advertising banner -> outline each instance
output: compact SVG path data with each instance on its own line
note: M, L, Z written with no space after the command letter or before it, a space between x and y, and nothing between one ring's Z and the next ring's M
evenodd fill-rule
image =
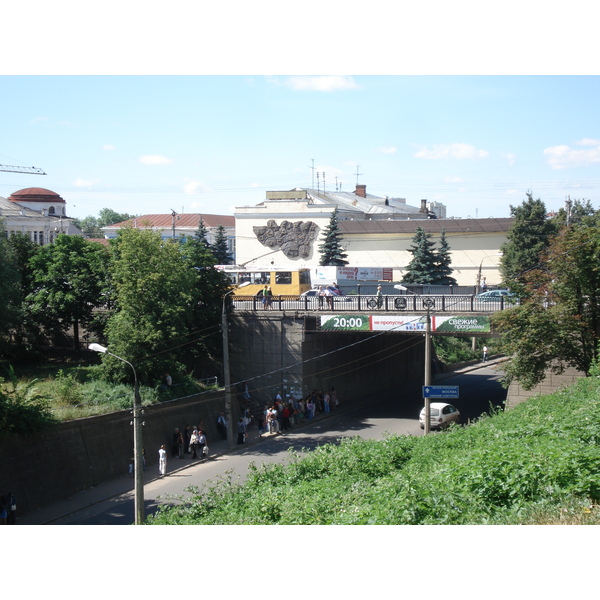
M321 318L321 329L331 331L335 330L358 331L401 331L405 332L414 331L426 331L426 317L422 315L328 315ZM443 333L489 333L491 329L489 316L447 316L431 315L431 331Z

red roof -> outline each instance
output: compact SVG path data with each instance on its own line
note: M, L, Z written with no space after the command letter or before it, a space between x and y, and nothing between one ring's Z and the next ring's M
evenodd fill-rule
M8 198L9 201L16 202L42 202L65 203L65 200L57 193L45 188L31 187L19 190L11 194Z
M235 228L235 217L230 215L191 214L178 214L175 218L175 228L192 228L197 229L201 218L206 228L215 228L220 225L231 228ZM150 214L146 215L141 215L128 220L108 226L116 228L126 226L130 226L143 228L147 227L167 229L173 226L172 214Z

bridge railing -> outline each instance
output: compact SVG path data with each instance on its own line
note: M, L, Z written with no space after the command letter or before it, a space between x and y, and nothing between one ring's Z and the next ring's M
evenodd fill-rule
M273 296L267 301L258 296L243 296L237 295L232 298L234 310L255 312L264 311L296 311L317 312L324 311L347 312L366 312L370 311L393 312L424 312L428 310L438 312L477 312L488 313L506 309L519 304L519 300L511 297L504 297L482 300L473 295L386 295L379 297L372 295L361 295L333 296L320 298L315 296Z

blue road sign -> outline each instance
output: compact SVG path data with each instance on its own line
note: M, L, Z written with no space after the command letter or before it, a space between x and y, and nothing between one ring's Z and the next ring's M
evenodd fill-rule
M431 398L454 399L459 398L459 386L423 386L423 398Z

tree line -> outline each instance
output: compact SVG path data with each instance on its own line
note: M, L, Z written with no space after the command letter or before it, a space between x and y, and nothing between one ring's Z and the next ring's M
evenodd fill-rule
M124 226L107 245L79 236L60 235L52 245L38 246L25 234L17 233L7 237L0 222L0 301L4 309L0 312L0 357L9 362L40 356L52 338L73 330L74 350L80 350L79 341L85 329L87 341L98 341L109 346L112 352L135 364L140 380L150 382L157 380L166 372L190 372L202 358L219 362L221 338L219 327L223 296L230 288L226 275L212 267L222 261L218 249L208 243L206 230L202 221L195 235L175 240L163 240L158 232ZM103 355L103 371L107 377L127 380L132 376L126 366L109 355Z

